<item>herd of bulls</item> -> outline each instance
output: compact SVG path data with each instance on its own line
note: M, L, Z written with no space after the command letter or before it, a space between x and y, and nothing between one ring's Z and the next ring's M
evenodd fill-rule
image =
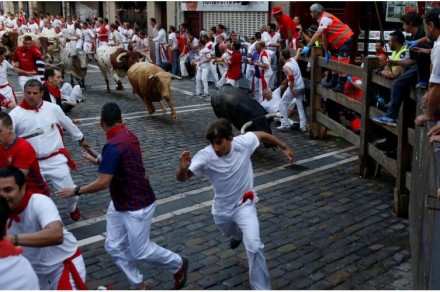
M155 113L155 108L152 102L159 102L163 112L167 112L161 100L166 100L169 105L173 119L177 118L171 93L171 80L181 78L165 71L159 66L153 65L148 55L144 53L127 51L117 47L103 46L96 49L94 57L107 85L107 93L111 92L107 75L111 75L117 84L116 90L122 90L123 88L120 78L127 76L133 88L133 94L138 95L142 100L150 114ZM247 130L271 132L270 124L274 117L269 115L259 103L247 96L242 90L231 87L223 87L210 99L215 115L229 119L235 127L243 132ZM84 80L87 73L87 54L82 50L65 47L66 43L65 39L56 35L49 36L41 35L32 35L33 39L38 38L41 44L41 52L54 62L62 64L64 72L71 72L71 84L74 77L84 89ZM12 52L21 44L23 36L10 32L0 34L2 45Z

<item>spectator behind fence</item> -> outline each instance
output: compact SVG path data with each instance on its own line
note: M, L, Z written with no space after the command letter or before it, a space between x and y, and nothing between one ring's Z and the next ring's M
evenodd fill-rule
M411 50L410 53L410 58L405 60L390 60L388 64L392 65L411 66L400 76L392 83L391 92L391 102L386 114L385 116L373 118L373 121L377 123L395 127L400 107L403 101L408 98L412 87L421 88L426 88L426 84L428 80L430 63L431 63L428 55L424 54L419 54ZM423 19L416 13L410 12L401 17L403 23L403 27L406 32L411 32L412 36L412 39L421 39L425 34L423 26Z
M429 39L435 41L434 47L431 52L432 70L429 82L429 88L427 93L423 98L421 104L422 107L427 106L425 112L416 118L415 123L418 126L423 126L426 121L431 120L439 120L435 116L440 104L440 48L438 40L440 33L440 8L434 8L424 14L423 21L426 34ZM438 125L428 133L431 137L431 141L440 141L440 126Z

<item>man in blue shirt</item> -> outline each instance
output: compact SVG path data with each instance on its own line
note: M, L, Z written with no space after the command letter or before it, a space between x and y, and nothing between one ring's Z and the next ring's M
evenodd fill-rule
M180 289L185 286L187 277L188 261L185 257L181 257L175 253L161 247L150 241L151 222L155 208L155 195L147 178L142 160L142 155L138 138L129 130L125 126L122 121L121 111L117 103L109 102L104 105L101 110L101 126L106 133L107 141L102 150L102 159L86 153L82 156L93 163L99 165L99 176L95 181L85 186L61 190L56 194L60 197L67 197L100 191L110 187L111 200L107 213L107 234L105 244L105 249L114 259L117 266L125 273L133 289L145 289L147 285L143 280L143 276L137 268L137 262L143 260L156 266L172 272L175 278L174 289Z

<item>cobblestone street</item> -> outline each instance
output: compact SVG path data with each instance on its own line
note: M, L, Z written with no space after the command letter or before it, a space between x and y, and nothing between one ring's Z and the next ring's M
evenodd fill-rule
M408 220L396 218L392 213L393 197L393 177L384 171L379 178L360 178L358 174L358 159L355 148L342 139L330 135L325 140L310 140L306 134L294 131L282 133L272 124L273 134L284 141L294 150L295 162L291 167L282 152L258 147L252 158L255 175L255 186L259 196L258 210L261 234L273 289L299 290L304 289L370 289L412 289ZM208 144L204 137L206 126L216 118L209 101L193 96L195 86L192 80L173 80L172 91L177 113L177 122L171 118L170 112L162 113L158 104L156 113L149 116L139 97L134 97L128 79L123 79L124 91L116 91L114 80L110 81L112 92L107 94L104 80L96 66L89 65L84 95L88 99L73 109L69 116L84 121L80 128L92 147L99 152L106 141L105 134L99 124L99 109L104 102L115 101L120 105L127 125L140 139L146 170L157 198L157 207L152 226L151 241L189 258L189 269L187 289L238 290L249 289L247 256L243 244L235 250L229 249L229 238L224 238L214 224L211 213L213 191L207 178L194 178L184 183L178 182L174 176L182 150L190 150L193 155ZM105 214L111 196L105 192L80 196L81 220L74 223L70 218L63 202L55 198L65 225L79 240L87 268L87 284L90 290L110 283L113 289L128 289L128 281L104 249L105 227ZM76 184L83 185L97 178L97 168L81 158L81 150L67 134L65 140L80 170L72 175ZM146 280L150 278L153 290L172 289L173 275L143 264L139 264ZM20 101L23 97L15 75L8 77ZM214 95L216 90L210 87L210 94Z

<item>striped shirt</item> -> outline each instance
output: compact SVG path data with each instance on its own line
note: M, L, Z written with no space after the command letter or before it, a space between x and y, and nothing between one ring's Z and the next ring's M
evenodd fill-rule
M142 160L142 154L138 138L129 130L123 126L116 126L107 133L107 142L104 146L102 152L102 160L98 172L102 174L106 174L113 175L110 185L110 194L116 210L119 211L135 211L150 206L155 200L155 195L147 178Z

